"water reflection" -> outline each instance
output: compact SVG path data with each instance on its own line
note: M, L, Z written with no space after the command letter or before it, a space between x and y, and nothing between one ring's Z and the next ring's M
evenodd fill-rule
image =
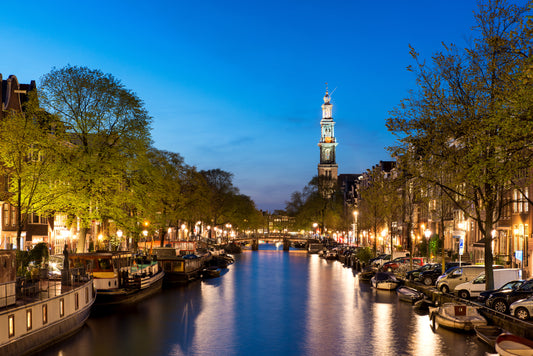
M144 355L380 355L392 353L406 355L481 355L490 350L471 335L458 334L444 329L431 330L428 315L417 315L410 304L398 301L396 293L376 290L338 262L325 260L296 251L284 252L271 245L271 251L248 251L236 256L236 261L220 278L195 282L183 287L169 289L131 308L91 317L83 330L61 344L46 351L43 355Z

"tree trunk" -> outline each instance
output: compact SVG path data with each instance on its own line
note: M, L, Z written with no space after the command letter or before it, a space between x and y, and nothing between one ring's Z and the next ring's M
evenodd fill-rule
M86 239L88 227L81 227L80 229L79 236L79 240L76 251L82 253L87 252L86 245Z

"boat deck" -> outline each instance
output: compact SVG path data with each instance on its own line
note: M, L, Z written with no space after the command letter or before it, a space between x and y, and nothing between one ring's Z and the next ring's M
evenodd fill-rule
M42 279L34 281L28 280L24 280L17 282L16 295L16 300L15 304L5 305L9 303L4 303L2 307L0 307L0 311L17 306L21 306L29 304L66 293L82 285L88 281L88 277L82 278L73 278L68 283L64 283L59 279Z

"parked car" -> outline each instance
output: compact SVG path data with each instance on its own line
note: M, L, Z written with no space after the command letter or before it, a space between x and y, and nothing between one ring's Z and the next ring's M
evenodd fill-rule
M486 279L485 272L482 272L481 274L472 280L458 285L455 288L454 293L461 298L466 299L478 296L482 292L486 291ZM517 268L509 268L505 269L493 269L493 282L495 288L499 288L509 281L514 280L521 278L521 270Z
M513 315L519 319L524 320L526 320L530 318L533 313L533 296L532 296L525 299L522 299L515 302L511 304L509 308L511 316L512 315Z
M521 284L520 286L515 289L509 289L496 292L492 293L487 300L485 304L489 307L494 309L497 311L504 313L508 311L510 305L516 301L527 298L533 295L533 279L529 279Z
M442 274L442 269L437 268L437 269L430 270L422 272L420 276L419 275L419 279L424 285L428 286L435 285L436 282L439 277L447 273L452 269L458 266L459 262L446 262L445 265L445 272L446 273ZM463 263L460 265L470 265L470 263Z
M476 300L484 305L486 301L490 296L493 293L505 290L518 288L524 281L525 280L519 279L508 282L499 288L482 292L480 294Z
M441 268L441 264L435 263L428 263L419 268L407 272L406 275L406 279L412 281L419 281L419 277L423 272L428 271L435 269Z
M392 272L399 268L401 266L405 266L407 267L411 262L411 257L400 257L384 264L381 268L382 271ZM423 266L425 262L423 257L412 257L413 266Z
M380 266L386 262L387 262L391 260L391 255L389 254L381 254L374 258L369 260L369 265L374 266Z
M456 267L452 269L443 276L442 276L437 279L436 286L437 289L444 293L449 293L455 291L455 287L463 283L470 281L480 275L485 269L485 265L472 265L466 266ZM493 269L499 268L503 268L503 266L498 266L494 265Z

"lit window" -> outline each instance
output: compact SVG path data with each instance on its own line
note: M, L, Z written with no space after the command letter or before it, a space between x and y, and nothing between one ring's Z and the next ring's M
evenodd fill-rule
M8 335L9 337L13 337L15 334L15 327L14 323L15 323L14 319L14 315L9 315L8 318Z
M28 331L32 329L32 311L33 310L30 309L26 310L26 315L27 329Z
M47 315L47 304L44 304L42 307L42 321L43 325L47 324L48 320Z
M524 212L528 212L529 208L528 209L529 204L528 200L529 196L528 187L526 187L524 193Z
M60 309L60 317L63 317L64 315L65 310L64 305L64 299L62 298L59 303Z

